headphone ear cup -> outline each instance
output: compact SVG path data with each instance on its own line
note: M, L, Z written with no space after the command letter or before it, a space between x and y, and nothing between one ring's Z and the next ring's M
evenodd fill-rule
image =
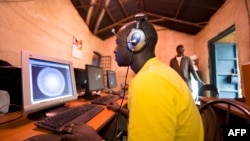
M141 51L144 47L146 43L145 35L143 31L141 29L137 29L133 28L129 34L127 38L127 46L130 51L137 52Z

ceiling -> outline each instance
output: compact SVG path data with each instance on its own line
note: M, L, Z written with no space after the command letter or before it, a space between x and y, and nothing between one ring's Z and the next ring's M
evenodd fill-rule
M128 22L133 20L136 13L142 12L148 15L148 18L151 23L173 30L186 33L191 35L195 35L204 28L210 19L220 7L224 4L226 0L71 0L72 3L85 23L88 25L90 31L96 36L103 40L113 36L112 29L113 27L117 30L123 25Z

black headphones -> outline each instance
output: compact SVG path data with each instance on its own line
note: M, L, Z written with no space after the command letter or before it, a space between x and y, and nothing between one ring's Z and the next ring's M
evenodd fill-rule
M143 13L139 13L135 15L135 17L136 27L131 30L127 38L127 46L129 50L133 52L137 52L141 51L144 47L146 43L146 38L144 32L139 28L140 24L143 20L147 20L147 16Z

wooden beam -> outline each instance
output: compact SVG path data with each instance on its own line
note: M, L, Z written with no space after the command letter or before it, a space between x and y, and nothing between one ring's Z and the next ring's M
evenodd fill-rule
M180 12L180 10L182 7L185 0L181 0L181 1L175 14L175 18L177 18Z
M152 16L157 18L160 20L152 20L153 22L166 21L171 21L180 23L196 27L201 28L205 27L204 26L199 24L186 21L181 20L174 18L163 16L162 16L155 14L147 12L146 14L150 16ZM149 21L151 21L150 19Z
M96 32L95 34L99 34L108 30L110 30L111 33L111 29L115 27L116 26L122 26L123 25L132 19L134 19L134 16L136 15L131 15L131 16L124 18L121 20L117 22L116 23L101 29Z
M121 1L122 0L118 0L119 4L122 9L122 10L126 17L128 17L128 14L123 5Z
M108 8L105 6L104 8L109 17L112 21L114 24L116 22Z
M109 14L111 15L108 15L112 17L110 17L112 21L113 20L115 22L114 20L110 13L108 13L109 12L107 8L106 8L109 4L111 0L103 0L106 2L102 4L104 4L104 5L96 21L95 27L93 31L94 35L99 28L100 26L100 24L104 16L105 12L106 12Z

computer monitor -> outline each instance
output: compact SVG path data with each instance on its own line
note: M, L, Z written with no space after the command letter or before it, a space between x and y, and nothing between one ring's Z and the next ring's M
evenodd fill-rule
M87 86L85 90L85 93L82 97L86 99L90 99L88 100L94 99L99 96L99 92L105 88L104 79L103 68L101 67L96 66L87 64L85 66L87 77Z
M107 70L107 87L110 89L115 88L117 86L116 75L115 71L111 70Z
M78 95L84 94L84 92L87 86L87 76L86 71L85 69L75 68L74 69L75 76L76 88Z
M108 89L107 93L115 95L120 95L122 98L127 92L123 90L114 90L112 89L117 87L117 85L116 72L112 70L106 70L107 76L107 85Z
M23 107L25 113L32 113L60 105L62 105L68 101L77 99L78 96L76 91L74 74L73 65L71 61L63 60L37 54L27 51L22 51L22 76L23 98Z

